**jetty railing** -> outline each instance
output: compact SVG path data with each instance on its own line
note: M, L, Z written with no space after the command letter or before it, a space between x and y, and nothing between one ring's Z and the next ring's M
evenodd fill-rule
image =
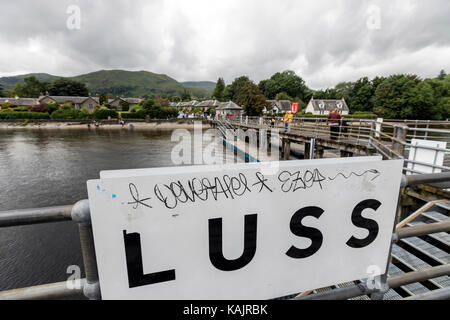
M101 294L95 253L89 205L89 200L82 200L73 205L33 209L13 210L0 213L0 228L65 221L73 221L78 224L79 228L82 253L86 278L80 280L79 288L73 288L73 283L68 281L10 290L0 292L0 299L28 300L35 299L39 300L72 298L83 294L86 298L94 300L101 299ZM380 299L389 288L395 288L408 284L423 281L444 275L450 275L450 264L448 264L390 277L384 276L385 281L382 289L371 289L362 280L358 285L319 294L311 295L296 299L347 299L362 295L371 294L372 299ZM450 232L450 223L434 223L421 226L407 227L393 233L392 242L405 238L440 232ZM403 176L401 188L413 185L431 183L450 182L450 172L441 173ZM411 299L450 299L450 288L432 291L425 295L409 297Z
M441 143L450 143L450 121L414 120L394 120L356 119L350 118L339 120L339 132L330 133L331 122L328 118L296 117L291 118L286 129L283 117L234 117L223 120L231 125L257 129L266 128L264 129L276 128L280 130L280 134L288 133L292 136L297 135L302 138L319 139L343 145L363 146L373 150L373 154L379 153L385 159L405 159L404 171L409 174L420 174L424 172L436 173L450 171L450 167L446 165L445 160L443 165L438 164L438 155L450 155L450 148L443 147ZM419 150L435 151L435 158L433 163L423 162L415 159ZM435 145L420 143L416 140L436 141Z
M74 286L72 282L63 282L10 290L0 292L0 300L6 299L29 300L37 299L41 300L48 299L57 299L70 298L82 294L87 298L94 300L101 299L101 295L97 268L90 213L89 204L88 200L82 200L73 205L40 208L34 209L25 209L0 212L0 228L37 224L67 221L72 221L78 224L80 237L80 241L86 277L85 279L80 279L79 286Z

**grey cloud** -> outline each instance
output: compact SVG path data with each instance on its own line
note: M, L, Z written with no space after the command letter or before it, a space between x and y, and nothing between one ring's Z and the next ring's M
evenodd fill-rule
M419 1L415 0L344 0L286 0L282 1L256 0L215 2L203 0L182 1L108 0L43 0L39 1L19 0L12 1L0 0L0 47L4 48L0 54L0 76L17 72L46 72L61 75L74 75L102 69L114 69L145 70L167 74L179 80L216 80L220 75L228 82L241 75L247 75L256 82L278 71L293 69L314 88L333 86L340 81L352 81L360 77L402 72L417 73L423 77L433 76L443 68L450 71L450 60L446 54L450 52L450 2L446 0ZM66 29L67 7L73 3L81 8L82 24L81 30ZM381 30L369 30L366 25L368 17L367 8L376 4L381 10ZM30 50L30 43L39 44Z

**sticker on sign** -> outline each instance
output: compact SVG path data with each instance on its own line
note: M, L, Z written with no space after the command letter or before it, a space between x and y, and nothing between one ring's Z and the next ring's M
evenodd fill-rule
M101 179L88 181L88 190L97 262L103 299L269 299L349 281L368 278L370 266L378 266L381 274L386 271L404 160L382 161L372 157L368 158L280 162L278 173L264 176L263 163L219 166L153 169L131 170L104 173Z

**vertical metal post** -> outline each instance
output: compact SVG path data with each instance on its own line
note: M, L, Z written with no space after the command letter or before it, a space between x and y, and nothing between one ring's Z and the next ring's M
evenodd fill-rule
M371 300L381 300L384 298L384 294L389 291L389 286L387 282L388 278L389 266L391 261L392 247L396 239L396 226L400 218L402 209L401 208L401 201L402 191L407 185L407 179L405 175L402 176L402 178L398 198L397 209L395 215L394 224L392 234L393 234L389 250L389 252L386 264L386 270L384 274L380 278L380 282L381 288L375 292L371 294Z
M101 294L99 281L93 236L89 204L89 200L81 200L74 205L71 215L73 221L77 222L79 226L80 240L86 276L86 282L83 288L84 295L91 300L101 300Z
M308 157L310 156L311 144L306 142L304 144L304 159L309 159Z
M289 139L285 139L285 143L284 145L285 149L284 154L284 160L289 160L290 158L290 141Z
M418 125L419 120L416 120L415 123L415 128L413 137L415 140L416 137Z
M358 135L357 138L357 144L359 144L361 131L361 125L362 127L361 119L359 119Z
M428 138L428 130L430 126L430 119L429 121L428 119L426 128L427 130L425 132L424 140L427 140Z
M309 154L309 159L314 159L315 157L315 140L313 137L311 140Z
M392 149L397 153L403 156L404 156L405 146L405 145L401 143L402 142L406 142L408 127L409 126L395 126L394 129L394 137L397 140L393 140L392 145ZM402 141L400 143L398 140Z

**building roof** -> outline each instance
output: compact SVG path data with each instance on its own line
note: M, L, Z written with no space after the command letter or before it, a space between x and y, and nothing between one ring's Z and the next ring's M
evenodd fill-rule
M285 111L291 111L292 109L292 105L291 101L287 100L267 100L267 102L271 104L271 108L277 108L278 110Z
M199 102L197 105L197 107L202 107L215 108L219 107L220 103L219 101L215 100L205 100L207 101Z
M116 101L117 100L121 100L127 102L129 104L138 104L142 102L143 100L144 99L136 98L127 98L117 97L119 98L112 99L108 99L108 103L112 103Z
M90 99L94 100L97 104L100 104L99 99L100 98L94 97L84 97L66 96L41 96L40 98L39 96L39 101L43 100L45 98L49 98L60 104L68 103L68 102L76 104L81 104L85 102L86 100Z
M144 99L136 98L123 98L123 100L124 100L130 104L138 104L142 102L143 100Z
M336 108L343 111L350 111L348 106L346 103L344 97L340 100L327 100L319 99L317 100L312 98L310 102L315 110L318 111L332 111Z
M0 98L0 105L5 104L9 104L19 106L33 106L39 103L38 99L32 98Z
M176 105L172 105L174 106L179 107L195 107L197 106L199 102L195 100L187 102L180 102Z
M230 102L225 102L220 104L220 106L216 109L219 110L243 110L243 108L239 106L235 103L232 101L228 101Z

